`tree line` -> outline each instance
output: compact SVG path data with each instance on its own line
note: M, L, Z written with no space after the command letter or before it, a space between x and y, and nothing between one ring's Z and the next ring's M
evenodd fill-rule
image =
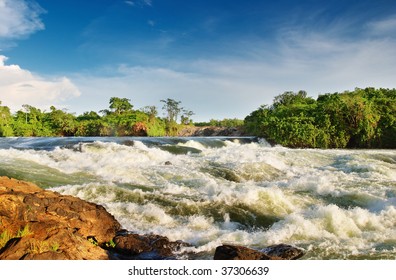
M21 110L13 114L8 107L0 105L0 137L14 136L25 137L60 136L177 136L180 130L187 125L229 127L242 127L247 135L263 137L272 143L294 148L396 148L396 89L374 88L370 87L363 89L357 88L353 91L330 93L319 95L316 100L308 96L306 91L292 92L288 91L275 97L271 105L262 105L243 120L235 119L211 120L207 122L193 123L191 118L194 113L181 107L181 102L171 99L161 100L165 117L158 117L158 110L156 106L148 106L136 111L128 98L110 97L109 108L98 112L90 111L77 116L64 110L51 106L49 111L44 111L29 105L23 105Z
M347 91L340 93L330 93L319 95L316 100L307 96L306 91L292 92L286 92L275 97L271 106L263 105L246 117L244 125L247 132L253 135L264 137L270 142L289 147L302 148L396 148L396 89L389 89L368 87L364 89L357 88L353 91Z
M23 105L22 109L13 114L7 106L2 106L0 100L0 137L8 137L12 136L25 137L70 136L172 136L177 135L178 131L185 125L193 124L191 118L194 113L181 107L181 102L171 99L161 100L166 117L162 118L158 116L158 110L156 106L148 106L136 111L128 98L111 97L109 103L109 108L102 110L98 113L94 111L84 112L83 114L76 116L64 109L58 109L53 106L51 106L49 111L44 111L29 105Z

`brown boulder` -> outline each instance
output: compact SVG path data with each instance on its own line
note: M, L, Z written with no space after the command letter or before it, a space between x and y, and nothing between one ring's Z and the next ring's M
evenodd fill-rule
M280 245L272 246L267 248L262 251L258 251L245 247L241 246L229 245L224 245L217 247L214 256L214 260L290 260L300 258L303 254L302 250L289 245L281 244Z
M304 254L303 250L300 249L286 244L280 244L276 245L270 246L264 249L263 251L267 254L274 257L278 257L287 260L293 260L301 258Z
M274 259L270 256L266 254L249 248L241 246L229 245L223 245L216 248L214 256L214 260L267 260Z
M114 258L125 259L175 259L175 253L183 247L192 245L190 245L181 241L171 241L166 237L158 235L148 234L150 235L142 235L129 233L119 235L114 238L115 247L113 251L114 251Z
M43 190L33 184L4 177L0 177L0 233L6 233L11 237L16 237L0 248L0 259L104 259L108 258L106 251L97 246L112 240L116 233L121 227L114 217L105 210L102 206L87 202L75 197L62 195L54 192ZM27 229L24 235L18 234L21 229ZM96 242L88 241L89 237Z

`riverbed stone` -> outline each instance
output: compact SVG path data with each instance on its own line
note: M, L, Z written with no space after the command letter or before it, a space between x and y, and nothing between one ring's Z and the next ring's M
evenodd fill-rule
M141 235L133 233L124 233L117 235L114 239L115 246L113 250L115 258L122 259L174 259L177 252L183 247L187 247L191 245L182 241L170 241L167 237L153 234Z
M304 252L302 249L294 247L290 245L284 244L276 244L278 245L273 245L265 248L263 251L264 252L268 255L275 257L277 257L288 260L293 260L301 258L304 254Z
M225 244L216 248L214 256L214 260L290 260L297 259L303 256L303 251L295 247L289 245L281 244L275 246L271 246L262 250L256 250L242 246L240 246Z

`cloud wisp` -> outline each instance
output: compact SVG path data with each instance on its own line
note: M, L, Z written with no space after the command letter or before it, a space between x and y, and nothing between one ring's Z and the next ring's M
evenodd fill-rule
M29 35L37 31L45 29L44 24L40 18L40 16L46 11L36 3L32 2L28 2L24 0L0 0L0 39L18 39Z
M60 106L68 99L80 96L80 91L69 79L65 77L45 78L34 74L27 70L22 69L17 65L8 65L4 62L8 59L4 56L0 55L0 99L4 105L8 106L14 111L20 109L23 104L28 104L43 109L48 109L51 105Z
M369 34L373 36L391 37L395 38L396 36L396 14L391 17L380 20L371 22L367 24L367 29Z
M124 1L125 5L126 3L127 5L132 7L141 6L141 7L146 6L152 7L153 6L152 1L153 0L138 0L130 1L132 0L128 0Z
M81 94L78 88L67 77L46 77L35 74L16 65L6 65L7 57L0 54L0 99L4 105L8 106L14 111L20 109L23 104L28 104L43 109L45 109L52 105L63 105L65 101ZM16 40L23 39L36 32L45 29L44 23L39 16L47 12L34 1L20 0L0 0L0 49L8 48L15 45Z

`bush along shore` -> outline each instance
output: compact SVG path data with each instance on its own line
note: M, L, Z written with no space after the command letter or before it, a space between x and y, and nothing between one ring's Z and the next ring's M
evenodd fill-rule
M381 148L392 149L396 148L396 89L381 89L369 88L361 89L357 88L353 91L319 95L316 100L307 96L307 92L303 91L296 92L286 92L274 98L273 105L263 105L245 118L244 126L247 133L264 138L271 143L294 148Z
M185 259L198 259L193 253L188 253L192 245L182 241L171 241L167 237L154 234L140 235L123 229L118 221L100 205L84 201L78 198L59 194L55 192L44 190L31 183L0 176L0 259L5 260L82 260L135 259L177 259L181 257ZM257 250L233 244L224 244L216 248L213 259L250 260L284 260L297 259L303 256L303 251L290 245L280 244Z

